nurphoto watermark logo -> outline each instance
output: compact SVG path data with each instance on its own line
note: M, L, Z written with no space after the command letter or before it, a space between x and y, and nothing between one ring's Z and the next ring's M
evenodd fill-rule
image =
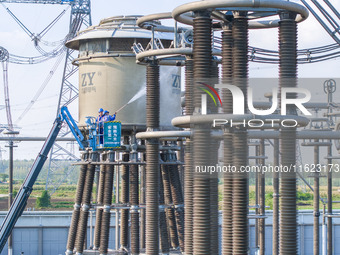
M271 99L271 106L267 109L258 109L254 106L253 93L253 89L248 87L247 99L241 89L235 85L225 84L215 84L215 88L207 83L197 82L203 86L198 88L206 93L201 94L201 114L206 116L208 108L208 95L217 107L217 99L222 107L223 103L219 94L215 89L225 89L231 92L233 103L233 108L232 115L246 115L245 107L247 107L249 112L255 116L268 116L277 112L279 104L279 95L280 97L280 116L287 116L287 118L281 118L277 119L273 116L267 119L263 118L242 119L238 118L222 119L213 119L213 128L220 126L229 125L229 126L240 125L251 127L260 127L267 123L269 123L273 128L275 124L279 124L284 127L298 127L298 122L293 118L288 118L291 114L287 114L288 105L294 106L301 111L303 115L308 116L312 115L303 104L309 102L311 98L311 94L310 91L304 88L297 88L293 87L281 88L281 93L279 94L277 88L272 88ZM293 94L297 96L290 96Z

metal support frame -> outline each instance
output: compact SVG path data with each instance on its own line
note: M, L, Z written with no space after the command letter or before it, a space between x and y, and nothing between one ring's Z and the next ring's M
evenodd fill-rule
M34 4L46 4L69 5L71 6L71 10L69 26L69 31L66 37L66 40L71 40L82 27L87 27L92 25L91 16L91 0L0 0L0 3L11 3ZM76 166L72 166L66 171L62 170L61 162L71 160L75 160L80 161L79 157L75 156L72 148L71 151L66 149L64 145L54 144L50 153L49 168L46 183L46 190L48 190L52 195L55 191L73 170ZM78 86L73 84L72 78L79 68L71 63L74 61L73 50L67 49L59 98L57 110L57 117L59 114L62 106L67 106L78 98ZM69 128L66 126L61 129L59 137L66 137L70 132Z
M314 9L311 5L308 4L306 0L301 0L301 1L308 9L313 15L320 24L333 39L340 45L340 14L336 8L327 0L323 0L329 8L329 12L322 4L318 3L322 1L311 0L311 2L315 5ZM319 11L323 15L317 15Z
M71 166L67 171L64 171L60 164L64 161L70 160L70 159L79 161L79 159L73 152L66 149L64 145L59 144L55 144L52 149L50 155L49 168L46 183L46 190L49 190L50 194L53 194L56 190L64 181L70 173L74 170L75 166ZM67 49L65 62L57 111L57 115L59 114L62 107L70 104L78 98L78 86L73 83L72 79L74 75L78 71L78 67L72 64L74 57L73 50ZM72 7L70 20L69 33L69 39L73 38L82 27L87 27L92 25L91 16L91 0L80 0L74 1L68 0L75 3L71 3ZM70 132L69 127L64 127L61 131L59 137L66 137ZM74 144L70 145L74 147Z

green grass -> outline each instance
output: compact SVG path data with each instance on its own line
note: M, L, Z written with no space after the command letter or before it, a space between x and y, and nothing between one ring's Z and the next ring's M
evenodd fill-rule
M307 188L307 190L298 189L297 194L297 208L300 210L313 209L313 202L314 196L312 191ZM266 186L265 200L265 204L269 207L268 210L273 210L273 188L270 184ZM256 205L255 190L255 186L250 184L249 189L249 205ZM340 201L340 188L336 187L333 187L333 193L332 197L333 201ZM327 201L327 186L320 186L320 197ZM219 190L219 195L220 209L222 209L222 205L223 195L222 196L223 189L223 185L220 185ZM333 203L333 209L340 209L340 203ZM320 210L324 206L320 200ZM250 210L255 210L254 208Z

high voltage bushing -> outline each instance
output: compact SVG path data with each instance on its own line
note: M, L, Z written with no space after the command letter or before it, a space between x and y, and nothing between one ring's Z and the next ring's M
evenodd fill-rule
M193 78L193 63L192 56L188 56L186 61L185 62L185 115L192 115L194 111L193 94L193 87L194 83Z
M177 235L179 244L182 251L184 251L184 214L183 205L184 199L183 201L182 187L179 174L178 166L170 165L169 168L169 175L171 187L171 191L173 203L175 208L174 212L175 214L176 223Z
M185 211L184 218L185 216L184 223L184 250L186 254L193 254L193 168L193 161L192 146L192 142L187 138L185 148L185 173L184 180L185 184L184 189L184 197Z
M114 173L114 165L106 165L105 168L105 173L103 203L104 208L103 209L101 226L100 241L100 254L104 255L108 253L109 236L110 230L110 223L111 215L110 211L112 202L112 196ZM106 160L108 162L114 162L115 158L115 154L112 150L107 153Z
M130 231L131 235L130 243L131 249L131 254L136 255L134 254L139 254L139 214L138 210L139 202L139 172L138 165L132 165L130 168L130 202L131 208L130 212L131 218L131 227Z
M210 206L211 228L211 233L210 237L211 241L211 254L219 254L219 240L218 225L219 221L218 219L219 215L218 206L218 175L213 174L210 179ZM211 138L210 143L210 154L209 165L216 165L218 162L218 157L219 141ZM218 63L212 60L211 67L211 84L219 84L219 70ZM210 113L214 114L218 112L218 107L214 104L213 99L209 98L207 107L210 109Z
M212 21L210 17L210 12L206 11L202 11L198 12L195 12L194 25L193 24L194 36L193 56L194 66L194 108L201 108L201 90L197 89L198 86L200 86L199 82L206 82L210 80L211 74L212 52L211 48L212 42Z
M298 247L297 243L298 239L297 233L296 190L296 175L293 171L286 173L282 173L280 196L280 222L285 224L280 224L280 254L298 254ZM280 77L280 88L287 87L296 87L297 83L296 79L297 73L297 25L295 20L296 14L289 12L284 12L280 14L281 20L279 26L279 41L280 63L279 69ZM283 166L291 166L296 164L296 129L291 128L287 129L282 128L280 132L281 144L281 162ZM287 109L289 114L296 114L296 109L291 107ZM290 97L296 97L296 94L291 94Z
M192 160L191 143L190 139L186 139L185 152L185 162L186 162L184 171L184 193L185 211L184 218L185 216L184 233L184 250L186 254L193 254L193 176L193 172L192 170L193 164ZM193 69L193 62L192 57L188 57L186 61L185 70L185 115L192 115L194 111L194 107L193 96L194 92Z
M274 255L278 255L279 249L279 173L274 173L273 176L273 233L272 237L273 241L273 245L272 254ZM279 139L275 138L277 139L274 139L274 166L279 166L280 158L280 154L279 147L280 147L279 143Z
M103 209L101 208L97 208L96 211L96 218L94 236L94 245L93 249L98 251L100 244L100 240L102 221ZM106 166L104 165L100 165L99 179L98 184L98 188L97 205L102 206L103 206L104 189L105 185L105 180ZM106 153L102 153L102 161L106 161Z
M146 169L145 165L143 165L139 168L141 169L140 186L140 202L141 204L145 204L146 202L145 194L146 174ZM141 249L145 249L145 208L141 208L140 211L140 247ZM145 153L141 153L141 158L142 162L145 162L146 158L145 159L146 154ZM145 145L145 140L142 140L140 144Z
M159 202L160 208L159 213L159 217L160 223L159 221L160 233L160 241L161 251L163 254L167 254L170 252L170 248L169 244L170 242L170 238L168 232L166 213L164 194L164 188L162 175L160 175L160 179L159 186L160 186L159 193Z
M87 170L88 165L85 164L80 166L80 170L77 188L75 202L69 231L67 243L67 249L66 254L73 254L73 250L74 250L78 224L79 220L81 204L83 195L85 181ZM82 156L82 160L83 162L88 159L88 152L84 152Z
M186 206L186 226L185 241L185 254L211 254L214 246L210 239L205 247L203 237L201 245L197 242L198 238L205 236L211 236L211 231L212 225L208 226L207 232L199 224L199 220L203 220L202 214L204 207L200 208L200 203L197 198L198 197L210 204L206 196L200 196L205 187L206 194L209 194L210 202L212 197L212 182L206 182L204 186L202 179L196 177L194 185L194 195L192 195L193 184L190 175L186 176L185 196ZM203 32L203 26L211 27L211 20L209 25L203 21L204 18L209 19L211 15L209 11L213 10L214 18L219 17L225 22L226 18L220 10L227 7L237 8L237 1L225 1L205 1L186 4L175 9L172 13L173 17L178 21L188 24L197 23L195 28L201 28ZM233 250L230 254L235 254L235 250L246 254L248 247L247 241L249 233L247 228L244 233L244 228L248 226L247 218L248 210L247 206L248 202L248 180L240 177L237 181L233 180L236 185L229 187L236 191L236 187L241 190L230 199L232 201L235 197L238 202L246 200L246 203L236 203L242 211L238 216L235 224L238 228L234 229L234 234L241 238L241 245L237 245L237 241L233 240ZM194 34L194 47L193 54L195 81L203 82L208 78L212 72L211 59L211 29L209 34L206 29L205 32ZM192 166L203 161L197 154L203 155L203 146L208 152L211 148L208 139L205 144L203 136L209 137L206 126L202 125L198 119L206 120L205 116L193 116L191 124L195 123L194 138L193 145L188 154L189 162L186 162L187 173L192 172ZM246 80L248 72L247 54L242 45L242 35L238 34L236 40L238 43L238 51L234 55L233 63L236 68L229 69L230 73L234 72L235 84L239 86L246 96L247 84ZM247 163L247 158L248 150L241 150L242 144L247 146L247 131L244 129L236 130L236 135L234 135L231 130L225 134L231 145L230 147L235 149L233 162L239 165ZM299 12L300 16L297 20L302 22L308 15L306 9L293 3L282 1L275 1L271 2L265 1L244 3L246 2L242 1L242 7L249 7L253 10L254 7L281 9L286 8L290 10L295 9ZM250 21L251 27L270 27L277 26L278 20L269 20L262 22ZM199 112L202 92L195 90L194 105L198 114ZM195 197L194 206L194 217L196 221L192 226L191 216L187 213L191 211L187 201L192 201L193 196ZM146 56L158 56L155 49L149 55L145 52L141 53ZM190 54L189 51L176 51L176 54ZM194 236L194 248L192 248L192 243L186 241ZM195 13L195 17L184 14L193 10ZM158 138L163 136L151 135L150 131L150 137L145 137L149 139L151 137ZM165 50L159 50L159 55L164 55ZM190 233L190 228L194 225L195 231ZM236 208L233 208L233 217L237 212ZM198 25L197 18L199 17L203 19L198 20L202 23ZM193 156L195 160L193 165L191 162ZM246 232L247 237L241 235ZM205 164L209 162L209 160L205 160ZM209 245L210 251L206 250ZM230 42L234 43L232 37ZM209 9L208 12L202 9ZM207 61L209 54L210 56L209 61ZM187 139L188 144L192 143ZM230 54L225 61L232 55ZM245 40L246 45L248 40ZM205 42L210 41L210 44ZM189 128L189 125L184 126ZM235 139L230 138L235 136ZM190 155L191 151L194 154ZM210 224L212 224L211 217Z
M159 156L159 139L149 139L146 143L146 188L147 186L146 193L146 255L159 255L159 185L160 179ZM159 105L160 101L159 94L160 96L159 77L159 67L156 62L152 62L147 65L147 82L146 105L147 128L150 130L154 130L159 128Z
M82 203L82 207L80 213L80 217L77 229L77 236L75 246L77 254L83 254L85 239L86 236L88 219L91 200L91 197L94 180L95 170L96 165L94 164L89 164L87 168L84 187L83 192ZM89 156L92 163L93 162L98 162L99 158L99 154L96 152L91 152Z
M247 173L240 173L233 176L233 206L232 210L233 230L233 250L232 254L247 254L249 242L248 202L249 198L248 189L248 178ZM232 25L233 45L233 55L232 59L233 69L233 84L241 89L246 99L247 98L248 76L248 21L246 12L235 12ZM238 170L241 166L248 165L248 156L247 133L246 129L242 128L235 128L233 135L233 164Z
M201 92L197 87L201 85L197 82L205 82L210 78L211 74L212 50L211 52L212 34L212 26L210 16L210 12L206 11L195 12L193 28L194 30L194 46L193 50L194 70L194 80L195 84L194 99L195 112L198 113L198 110L201 106ZM205 176L199 175L195 175L194 179L193 194L193 254L211 254L211 241L210 237L211 233L211 228L210 205L210 179ZM193 165L206 165L209 161L209 156L207 152L210 152L210 131L208 126L204 125L195 125L195 134L193 138Z
M226 255L232 255L232 241L233 243L232 230L233 223L232 216L232 186L233 182L231 174L224 174L223 197L223 215L222 242L222 253ZM232 79L232 49L233 45L232 28L231 21L223 25L222 40L222 79L223 83L231 83ZM232 137L231 130L225 129L223 136L224 148L224 154L223 159L224 165L232 165L233 159L232 157L233 151ZM225 113L232 113L232 96L230 90L222 89L223 111Z
M211 241L210 247L211 245L211 254L219 254L219 220L218 197L219 199L218 192L218 178L217 174L210 177L210 213L211 229L211 233L210 237ZM213 139L211 139L211 144L210 149L211 147L212 156L209 162L209 165L217 165L218 161L218 152L219 142L218 142Z
M159 89L160 91L159 84L159 65L154 62L147 65L147 84L146 105L147 117L146 115L147 121L147 128L154 128L158 129L159 127L160 102Z
M120 241L122 248L128 248L129 240L128 236L129 234L129 210L127 209L122 209L121 212L121 226L120 231L121 229L120 235L121 241ZM121 201L124 205L129 203L129 165L122 165L121 168ZM124 162L128 162L129 160L129 153L123 153L122 157L122 161ZM129 137L125 135L124 140L124 144L129 144Z
M178 241L177 230L174 212L173 208L167 208L165 209L168 222L169 235L172 248L177 248L179 245ZM163 183L164 197L164 201L165 205L169 205L173 203L171 192L170 182L169 175L169 166L165 165L161 165L161 175ZM166 155L162 154L161 157L164 162L166 159Z
M332 210L333 205L332 194L332 173L331 168L332 160L330 157L332 157L332 145L327 147L327 155L329 158L327 160L328 165L327 178L327 184L328 188L327 195L327 212L328 214L332 214L333 210ZM333 254L333 243L332 239L333 235L333 228L332 217L328 217L327 220L327 238L328 236L327 245L327 254Z
M320 192L319 188L320 182L320 177L318 172L316 172L315 174L314 172L314 202L313 200L314 208L314 214L313 212L314 220L314 232L313 230L314 238L314 255L319 255L320 244L319 242L320 238L319 231L320 230L319 223L320 214L319 209ZM320 164L319 157L320 151L319 146L314 146L314 163L316 167ZM319 140L315 139L315 142L319 142ZM317 169L317 171L318 171L321 169Z
M171 207L166 209L168 214L167 214L172 245L176 250L180 246L181 250L184 251L184 221L183 200L182 187L180 178L179 173L178 166L172 165L162 165L162 175L164 188L165 200L165 205L173 204L174 208ZM172 152L162 153L162 160L168 162L176 162L176 154Z
M259 199L259 212L260 216L264 216L265 214L265 175L259 174L258 177L258 185L259 191L258 195ZM258 218L259 228L259 245L260 251L259 255L264 255L265 253L265 220L264 218L260 218L259 220ZM265 156L265 144L264 139L261 139L259 147L259 156ZM266 159L263 158L259 159L260 166L261 165L265 165L265 160Z

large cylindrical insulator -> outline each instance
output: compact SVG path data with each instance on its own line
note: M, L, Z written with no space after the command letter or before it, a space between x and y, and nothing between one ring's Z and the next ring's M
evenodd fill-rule
M161 252L164 254L168 254L170 251L170 247L169 242L170 244L170 239L168 231L168 227L166 215L165 205L164 192L164 188L162 175L160 175L160 182L159 199L160 209L161 207L159 214L160 220L159 224L160 228L160 240Z
M218 219L219 215L218 206L218 175L216 174L211 175L210 186L210 206L211 210L210 214L211 218L211 236L210 234L211 242L211 254L219 254L219 237L218 228L219 228L218 224L219 220ZM209 165L213 166L217 165L218 161L218 157L219 141L211 139L211 147L210 156L211 154ZM212 60L211 67L211 81L210 83L212 87L216 84L219 84L219 69L218 62ZM210 114L218 114L218 107L213 100L208 100L208 107Z
M194 96L193 98L194 90L194 83L193 76L194 64L191 56L188 56L186 61L185 64L185 115L192 115L194 111Z
M98 250L98 249L100 245L100 235L101 231L102 219L103 209L101 208L97 208L96 211L96 219L94 235L94 250ZM100 165L100 168L98 186L97 205L102 206L103 206L104 189L105 181L105 165ZM105 158L105 154L102 154L102 159L104 162Z
M192 141L187 138L185 146L185 174L184 179L185 183L184 188L184 201L185 207L184 222L185 226L184 231L184 248L185 254L193 254L193 162L192 145Z
M247 254L249 245L248 210L248 202L249 198L248 189L248 175L245 173L238 173L233 176L233 206L232 210L233 230L233 250L232 254ZM235 12L232 26L233 42L234 40L233 51L233 57L232 61L233 67L233 84L241 89L246 99L247 98L248 76L248 24L247 13L241 12ZM233 165L239 170L241 166L245 166L248 165L248 156L247 131L242 127L235 128L233 135ZM247 108L245 104L245 111Z
M124 205L129 203L129 165L122 165L121 170L121 201ZM122 209L121 212L121 230L120 234L121 242L121 246L127 248L129 243L129 209ZM129 154L124 152L122 160L124 162L128 162L129 160ZM128 138L125 137L125 144L129 144Z
M145 249L145 236L146 232L145 231L146 225L145 219L146 221L146 213L145 208L141 208L140 211L140 247L141 249ZM140 193L140 204L145 205L146 201L146 192L145 194L146 188L146 167L147 166L143 165L139 168L141 169L140 188L141 195ZM146 154L142 152L141 156L142 162L145 162L145 158ZM140 144L145 145L145 140L142 140Z
M332 214L333 209L332 190L332 173L331 168L333 160L330 158L332 155L332 145L327 147L327 156L329 157L327 161L328 165L327 172L327 212L328 214ZM333 233L333 226L332 217L328 217L327 220L327 254L333 254L333 239L332 241ZM331 142L331 140L328 141Z
M227 173L224 173L223 196L223 212L222 241L222 254L232 255L233 243L233 237L232 233L233 225L232 211L233 205L233 180L231 174ZM232 133L225 131L223 136L224 148L224 166L232 166L233 164L232 157L233 159L233 144Z
M78 226L77 231L77 237L75 247L78 254L82 254L84 249L85 235L86 237L88 218L89 213L92 191L94 180L95 170L95 166L96 168L95 162L97 162L99 158L99 154L96 152L91 152L90 154L90 158L92 162L93 163L88 165L86 175L83 193L82 204L82 208L80 212L80 217Z
M211 83L211 74L212 52L211 48L212 40L212 22L210 16L210 12L206 11L202 11L200 12L195 12L194 25L193 23L194 37L193 55L194 67L194 106L198 112L201 106L201 97L202 91L197 87L201 86L200 82ZM208 98L208 103L210 102Z
M211 241L210 237L211 233L211 218L210 214L211 210L210 205L210 177L203 173L194 173L194 182L193 209L194 213L193 217L194 243L194 249L193 254L210 254L211 248ZM207 152L210 152L210 140L205 139L210 136L210 131L209 127L205 126L196 126L194 131L195 133L193 138L194 146L193 145L194 153L194 165L201 166L207 166L209 163L209 157Z
M280 199L280 222L285 223L280 225L280 254L297 254L298 252L297 220L296 193L296 174L293 172L282 173ZM280 89L287 87L297 87L297 25L295 21L296 13L284 12L280 14L281 20L279 23L279 43L280 63L279 67L280 77ZM281 162L282 166L292 169L296 162L296 128L281 128L280 134L281 144ZM287 105L287 114L296 114L295 106L291 105ZM295 93L287 94L288 99L297 97Z
M159 80L159 65L155 63L152 63L147 65L147 93L146 97L147 125L148 128L159 128L159 124L160 102L159 95L160 91Z
M105 178L104 191L103 204L104 206L102 218L101 234L100 243L100 254L104 254L103 255L108 253L109 236L110 228L110 221L111 215L110 211L112 202L113 190L114 167L114 165L106 165L105 170ZM107 161L110 162L114 162L115 154L114 152L110 151L107 155Z
M75 203L70 226L67 243L67 249L66 254L73 254L73 250L74 250L77 231L78 224L79 220L81 204L82 200L85 182L87 170L87 164L83 164L82 166L81 164L80 170L77 188L76 193ZM88 158L88 153L84 153L82 156L82 162L85 163L84 160Z
M266 215L265 214L265 174L260 174L259 177L258 181L259 187L258 185L259 191L259 214L262 216ZM258 221L259 225L259 243L260 251L259 255L265 255L265 219L261 217ZM259 147L259 155L264 157L265 155L265 144L264 139L261 139ZM263 158L259 159L260 166L264 166L265 164L265 160L266 159Z
M183 205L184 201L183 197L182 188L178 167L179 166L170 165L169 168L169 175L171 186L171 188L173 203L175 207L175 211L177 234L180 247L183 252L184 250L184 214Z
M219 221L218 216L219 218L218 201L218 175L216 174L212 174L210 180L210 207L211 233L210 237L211 241L211 253L209 254L219 254ZM209 163L209 165L214 166L218 164L218 152L219 142L215 140L211 139L211 159Z
M223 196L223 206L222 208L223 212L222 241L222 253L226 255L232 255L232 245L233 241L232 234L232 227L233 223L232 216L232 186L233 182L232 178L231 173L224 173ZM227 84L231 84L232 80L232 54L233 44L232 27L231 22L224 25L222 35L222 83ZM233 153L232 134L230 130L226 128L223 136L224 150L223 161L225 166L233 166ZM222 89L223 113L232 113L232 96L231 92L227 89Z
M273 238L272 236L273 241L273 245L272 254L274 255L278 255L279 249L279 173L274 173L273 176ZM280 152L279 147L280 147L279 143L279 139L274 139L274 166L279 166L280 159Z
M185 245L184 250L186 254L193 254L193 187L192 166L193 166L191 150L191 144L190 139L187 139L185 145L185 153L184 158L185 162L184 171L184 197L185 211L184 218L185 216L184 237L184 243ZM188 57L186 61L185 78L185 115L192 115L194 111L194 91L193 68L194 66L192 56Z
M320 225L319 219L320 217L320 213L319 209L320 203L319 204L320 196L320 181L320 177L318 171L320 171L320 169L316 169L316 171L314 174L314 202L313 200L314 208L314 229L313 233L314 241L314 255L319 255L320 245L320 237L319 233L320 229L319 225ZM320 162L319 161L319 155L320 153L319 146L314 146L314 164L315 166L319 166ZM319 140L315 138L315 142L319 142Z
M194 80L195 84L194 91L194 99L195 113L199 115L201 106L201 90L197 88L201 86L200 82L211 82L211 71L212 53L211 49L212 37L212 25L209 11L196 11L193 25L194 35L193 57L194 63ZM211 250L211 241L210 237L211 233L210 202L210 179L204 174L195 174L193 189L193 254L210 254ZM206 166L209 162L209 154L206 152L210 152L210 131L208 126L204 125L194 125L193 146L193 165L198 166Z
M247 254L249 244L248 209L248 177L244 174L235 174L233 177L233 206L232 210L233 222L233 254ZM233 164L237 169L248 164L247 162L248 158L247 136L247 132L243 130L236 130L233 135L233 147L234 151Z
M149 139L146 144L146 151L147 155L146 166L146 239L146 255L159 255L159 183L160 179L159 156L159 139ZM147 93L146 95L147 105L146 109L147 113L147 128L150 130L159 129L159 67L155 62L148 64L147 69Z
M138 165L131 165L130 168L130 201L131 209L130 213L131 217L131 223L130 234L131 232L130 246L131 254L134 255L139 254L140 249L139 248L139 213L138 209L139 203L139 172Z
M177 232L176 222L173 208L165 208L167 219L171 245L173 248L177 248L179 246ZM164 199L165 205L169 205L173 203L171 192L169 174L169 166L163 164L162 166L161 164L161 172L163 184L164 195ZM165 161L167 160L164 154L162 156L162 160Z
M232 22L228 23L223 26L222 39L222 83L227 84L231 84L232 82L233 70L233 44L232 23L230 23ZM233 98L231 93L229 89L222 89L222 93L223 111L225 113L232 113L233 111Z

